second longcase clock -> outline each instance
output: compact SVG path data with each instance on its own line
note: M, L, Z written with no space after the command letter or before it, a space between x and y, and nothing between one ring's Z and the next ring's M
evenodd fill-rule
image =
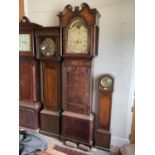
M41 79L42 93L41 91L42 97L43 109L40 113L41 120L41 124L40 128L41 128L40 132L49 135L59 137L60 135L60 113L61 93L61 76L60 55L60 31L59 27L45 27L35 32L37 33L35 35L36 39L37 53L37 57L40 61L41 69Z
M39 115L41 107L39 89L40 91L39 76L39 62L35 59L36 54L35 41L34 34L36 29L40 29L42 27L41 26L35 23L31 23L27 17L23 17L23 19L19 24L19 122L20 126L29 128L34 129L38 129L39 127Z
M93 136L94 116L92 112L93 80L93 60L92 62L93 57L97 55L98 30L98 20L100 15L96 9L92 9L85 3L81 4L81 8L77 7L73 10L72 6L68 5L63 10L59 15L60 25L62 37L62 51L61 55L63 58L63 102L62 125L62 138L66 140L70 140L75 142L78 144L80 143L88 145L92 145Z

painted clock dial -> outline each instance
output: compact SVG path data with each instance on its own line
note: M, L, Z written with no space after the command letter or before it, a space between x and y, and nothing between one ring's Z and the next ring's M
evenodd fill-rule
M68 37L67 48L66 53L70 53L83 54L87 54L88 52L88 30L85 26L82 20L78 19L75 20L71 23L69 28L68 31Z
M29 34L20 34L19 37L19 51L30 52L31 50L31 35Z
M49 57L54 55L56 50L56 46L54 40L50 38L47 38L43 40L40 45L40 50L43 56L44 55L45 57Z

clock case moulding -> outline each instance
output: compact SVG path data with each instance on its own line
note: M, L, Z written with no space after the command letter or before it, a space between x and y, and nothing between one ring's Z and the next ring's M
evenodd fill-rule
M95 132L95 147L101 149L105 150L110 151L111 135L110 127L111 121L111 115L112 103L112 99L114 84L114 77L112 75L108 74L104 74L99 78L98 83L98 93L99 98L98 103L98 115L96 119L97 120ZM104 77L108 77L111 81L111 85L108 85L110 86L106 88L102 85L101 81Z
M78 143L76 144L84 144L90 146L93 144L94 117L94 114L92 113L93 91L93 59L97 54L98 45L99 21L100 13L95 9L90 9L86 3L82 3L81 8L77 7L73 10L72 5L67 5L62 12L58 14L60 26L61 42L62 51L61 52L61 56L63 59L62 68L63 66L62 73L62 77L63 81L62 86L63 90L62 91L63 100L62 102L63 106L62 119L62 137L63 141L68 140ZM66 48L67 47L68 35L69 26L77 19L84 21L84 25L88 30L88 34L90 42L89 43L89 48L87 53L67 53Z
M39 127L39 115L41 107L40 98L40 85L37 83L40 83L40 75L39 62L35 59L36 54L35 49L35 41L34 36L35 30L41 28L41 26L37 24L33 23L30 22L27 17L24 16L22 20L20 21L19 26L19 33L22 34L30 34L30 51L19 51L19 126L34 129L38 129Z
M60 42L60 28L58 27L43 27L42 29L36 30L35 34L36 42L37 54L37 58L40 62L41 76L41 91L42 97L43 109L40 113L40 132L47 135L56 137L60 137L60 132L61 128L60 126L61 98L61 66L60 49L61 51ZM54 44L53 48L55 48L53 55L49 56L45 54L42 54L42 49L39 47L46 38L53 40ZM47 49L49 48L47 45Z

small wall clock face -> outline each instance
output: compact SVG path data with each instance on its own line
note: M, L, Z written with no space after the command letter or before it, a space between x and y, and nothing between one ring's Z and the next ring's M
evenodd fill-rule
M50 38L47 38L43 40L40 45L40 50L43 56L44 55L45 57L49 57L54 55L56 50L56 46L54 40Z
M74 53L79 54L77 53L83 54L87 54L88 52L88 29L84 26L83 22L79 19L75 19L77 20L74 20L70 26L69 30L68 31L68 36L67 49L66 53Z
M31 48L31 35L29 34L20 34L19 37L19 51L30 52Z
M102 86L106 89L112 86L112 79L108 76L104 76L106 77L102 77L100 82L101 86Z

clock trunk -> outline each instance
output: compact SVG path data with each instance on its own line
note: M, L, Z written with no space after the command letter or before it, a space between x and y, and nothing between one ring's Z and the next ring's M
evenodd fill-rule
M93 87L92 70L93 64L91 61L87 60L80 60L74 59L76 60L65 59L63 62L63 90L64 110L81 114L85 114L87 115L91 114L92 102L92 85Z
M61 89L60 81L61 67L59 62L47 62L47 61L41 63L42 67L42 86L43 104L44 108L41 112L40 114L41 118L41 128L40 132L45 134L58 137L60 134L60 110L61 96L60 87Z
M94 121L94 117L92 113L92 86L93 88L92 70L93 66L92 61L86 60L79 60L75 59L69 60L71 59L65 59L63 63L63 106L64 111L62 114L62 138L66 140L70 140L74 141L78 143L82 143L88 145L92 145L93 131Z

